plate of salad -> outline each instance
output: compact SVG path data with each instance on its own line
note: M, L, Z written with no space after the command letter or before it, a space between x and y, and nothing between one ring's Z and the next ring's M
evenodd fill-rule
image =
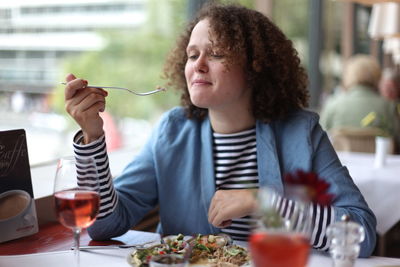
M128 256L128 263L135 267L148 267L151 259L153 257L161 255L172 255L184 258L184 259L189 261L190 265L205 266L239 266L248 265L250 261L250 257L247 248L233 244L232 240L229 236L224 234L212 235L203 235L199 234L192 236L185 236L180 234L178 235L164 237L161 243L147 248L137 248L130 252Z

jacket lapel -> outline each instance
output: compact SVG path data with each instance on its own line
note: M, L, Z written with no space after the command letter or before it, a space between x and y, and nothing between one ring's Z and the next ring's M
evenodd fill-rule
M271 124L267 124L257 121L256 128L257 155L258 172L260 187L265 187L265 186L273 188L278 193L283 194L283 188L281 172L278 157L276 145L275 134L271 128Z
M208 214L208 211L212 197L214 196L215 190L214 167L213 154L211 125L208 118L207 118L202 121L201 126L201 155L200 160L201 190L202 200L205 214ZM211 233L219 232L218 228L216 228L209 224Z

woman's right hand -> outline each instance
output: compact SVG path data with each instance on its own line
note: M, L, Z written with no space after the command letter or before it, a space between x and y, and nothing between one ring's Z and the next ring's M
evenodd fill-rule
M68 74L66 78L67 84L65 88L65 106L66 110L80 126L83 132L84 139L84 143L87 144L96 140L104 134L103 125L103 121L99 114L105 110L105 98L108 94L104 89L92 88L86 87L88 84L86 80L76 78L73 74Z
M208 213L208 219L210 223L216 227L220 228L224 228L230 225L233 219L240 218L252 214L256 208L257 202L256 196L259 189L237 189L235 190L217 190L214 195L211 201Z

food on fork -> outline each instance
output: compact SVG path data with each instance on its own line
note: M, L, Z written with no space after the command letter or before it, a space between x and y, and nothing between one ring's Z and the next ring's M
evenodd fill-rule
M162 86L158 85L157 84L156 89L161 91L165 91L168 90L164 87L160 87Z

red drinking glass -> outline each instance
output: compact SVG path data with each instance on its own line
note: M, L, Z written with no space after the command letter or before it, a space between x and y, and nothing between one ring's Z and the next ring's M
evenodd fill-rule
M259 190L259 202L260 216L259 227L250 235L249 244L253 262L256 267L305 267L307 263L310 249L310 239L312 220L309 205L304 196L291 198L290 203L291 215L283 217L277 207L281 200L277 193L269 189L265 188ZM288 192L299 194L301 191L297 190L288 190Z

